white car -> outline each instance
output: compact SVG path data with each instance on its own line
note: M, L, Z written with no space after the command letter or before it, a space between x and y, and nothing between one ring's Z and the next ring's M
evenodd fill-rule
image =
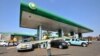
M8 46L8 42L5 40L0 40L0 46Z
M33 50L33 46L31 42L25 42L18 44L16 47L17 51L20 52L18 51L29 50Z

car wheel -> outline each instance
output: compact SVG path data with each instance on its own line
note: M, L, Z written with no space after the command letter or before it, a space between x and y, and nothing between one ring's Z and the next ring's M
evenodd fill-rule
M62 49L64 47L61 45L59 45L59 48Z
M82 47L87 47L87 44L83 43L82 42Z
M6 47L5 43L3 46Z

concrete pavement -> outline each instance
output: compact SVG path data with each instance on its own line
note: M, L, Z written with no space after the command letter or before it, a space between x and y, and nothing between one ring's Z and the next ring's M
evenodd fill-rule
M51 49L52 53L51 51L52 55L53 56L100 56L100 42L99 41L95 41L87 47L75 46L69 46L69 49L63 49L53 48ZM19 52L18 53L15 47L9 47L7 48L5 53L0 54L0 56L47 56L47 50L45 49L39 49L41 48L36 49L33 51ZM2 50L3 50L3 49L2 48ZM1 50L0 49L0 51L1 51Z

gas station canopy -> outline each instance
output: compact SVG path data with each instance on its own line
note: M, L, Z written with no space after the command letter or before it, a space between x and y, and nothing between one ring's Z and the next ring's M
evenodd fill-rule
M30 28L35 29L39 28L37 27L41 25L43 30L54 31L56 31L60 29L63 29L64 32L71 32L72 31L76 33L80 32L81 33L92 32L94 31L88 28L83 26L71 21L66 18L64 18L60 16L54 14L50 12L44 10L38 7L33 3L21 3L20 6L20 27Z

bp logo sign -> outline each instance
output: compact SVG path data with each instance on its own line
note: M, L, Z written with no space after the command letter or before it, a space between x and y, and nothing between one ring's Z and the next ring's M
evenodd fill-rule
M32 9L36 9L36 5L34 3L30 2L29 5L30 8Z

